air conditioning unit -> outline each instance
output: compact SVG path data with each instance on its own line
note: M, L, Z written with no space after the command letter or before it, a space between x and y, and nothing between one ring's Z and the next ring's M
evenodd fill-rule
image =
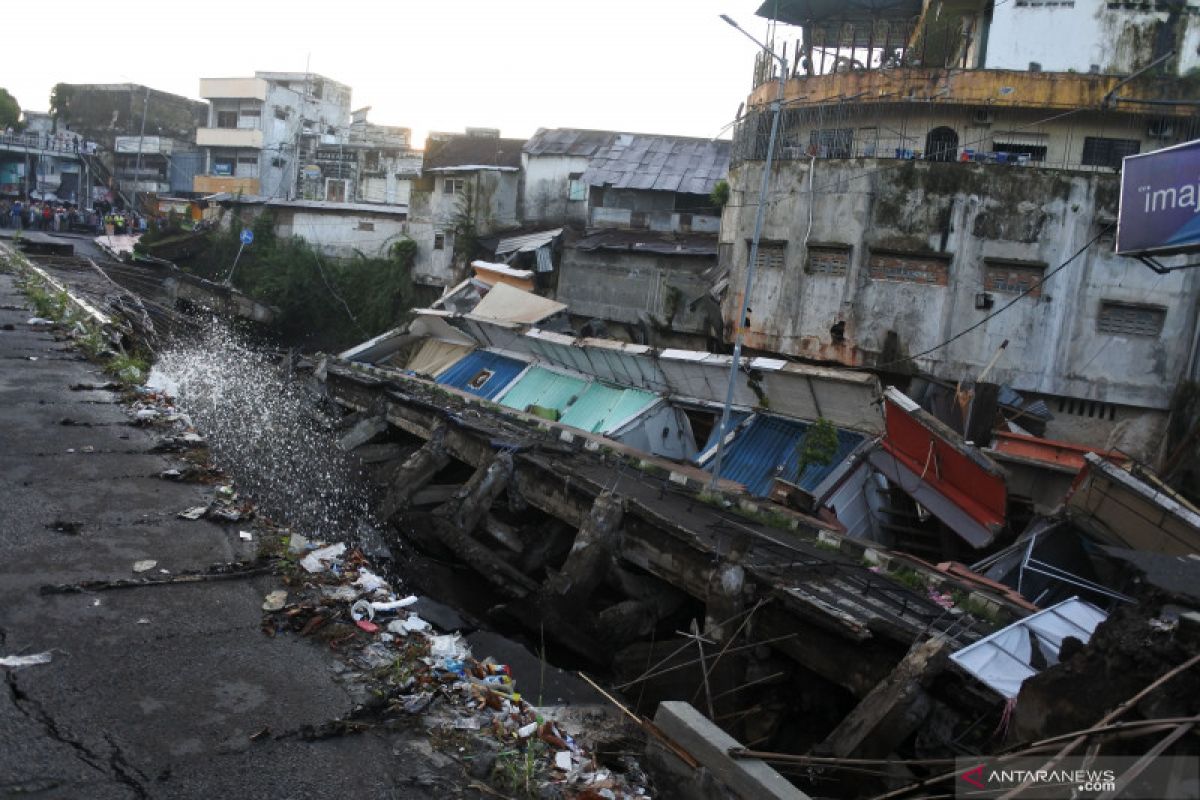
M994 120L993 111L990 109L978 109L972 112L972 123L977 126L984 126L991 125Z
M1164 119L1150 120L1147 131L1148 138L1164 139L1171 138L1174 134L1172 120Z

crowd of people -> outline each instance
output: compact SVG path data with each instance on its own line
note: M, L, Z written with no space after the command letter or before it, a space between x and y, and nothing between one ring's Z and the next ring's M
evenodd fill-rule
M91 209L81 208L75 204L47 201L0 198L0 227L22 230L60 232L79 231L119 234L146 232L151 222L145 217L98 203Z

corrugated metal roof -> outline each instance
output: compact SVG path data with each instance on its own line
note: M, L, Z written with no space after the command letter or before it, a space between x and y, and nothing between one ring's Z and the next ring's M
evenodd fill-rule
M502 405L522 411L532 406L555 409L561 413L568 407L573 400L581 395L587 387L587 381L540 367L534 366L527 372L505 393L497 401Z
M437 383L450 386L490 400L495 399L528 365L524 362L495 353L483 350L477 350L469 354L440 374L437 379Z
M539 129L525 145L524 152L530 156L549 155L590 157L603 147L608 145L617 134L616 132L562 128L554 129Z
M515 252L532 252L550 243L564 232L561 227L554 229L541 231L500 239L493 252L498 256Z
M658 398L652 393L634 389L629 389L597 383L592 383L559 418L562 423L594 433L608 433L654 403Z
M699 194L709 194L718 180L727 174L730 156L730 141L632 134L620 134L607 146L597 151L582 176L583 182L595 186L610 185L617 188L689 192Z
M454 135L444 140L427 140L422 169L427 170L468 165L480 165L519 168L521 164L521 150L526 140L470 135Z
M718 255L718 238L716 234L691 233L687 234L647 231L605 230L575 241L574 247L578 250L585 251L602 250L620 252L643 252L666 255L689 255L714 256Z
M798 447L810 427L808 423L765 415L756 415L749 425L726 446L720 477L742 483L753 496L768 496L774 477L781 477L811 491L843 460L857 447L864 437L859 434L838 429L838 446L836 454L828 465L809 465L797 481L795 472L798 466ZM710 456L701 464L702 468L711 470L715 454Z

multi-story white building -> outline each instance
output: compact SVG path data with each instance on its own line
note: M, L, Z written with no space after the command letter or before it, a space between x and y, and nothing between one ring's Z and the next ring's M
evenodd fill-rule
M210 102L207 125L197 130L195 143L205 151L204 171L195 177L194 190L201 193L229 192L278 198L292 198L307 176L320 171L313 163L318 147L348 140L351 97L350 87L317 74L301 72L256 72L253 77L201 79L200 96Z

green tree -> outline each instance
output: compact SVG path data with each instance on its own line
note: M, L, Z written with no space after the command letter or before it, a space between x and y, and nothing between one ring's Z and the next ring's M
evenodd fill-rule
M52 89L49 101L49 110L57 128L59 122L70 115L70 105L73 94L73 89L69 84L57 83Z
M710 201L718 208L723 208L728 202L730 198L730 185L723 179L716 182L710 194Z
M836 456L839 442L836 427L825 418L820 418L810 426L808 430L797 446L798 466L797 464L796 480L800 479L807 467L811 465L828 465Z
M20 119L21 111L20 106L16 99L5 88L0 88L0 129L11 127L16 128Z

